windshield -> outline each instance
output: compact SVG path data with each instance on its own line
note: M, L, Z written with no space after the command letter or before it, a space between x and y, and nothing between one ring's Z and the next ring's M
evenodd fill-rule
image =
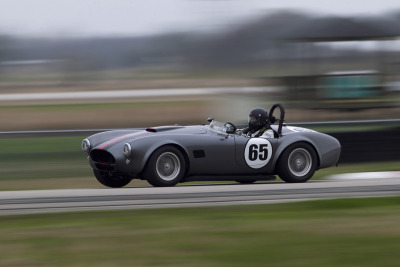
M212 120L209 126L208 126L210 130L220 133L226 133L226 132L229 128L226 124L226 123L213 120Z

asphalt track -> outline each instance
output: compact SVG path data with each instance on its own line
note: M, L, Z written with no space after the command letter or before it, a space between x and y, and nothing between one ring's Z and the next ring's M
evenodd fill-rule
M0 215L32 214L37 213L49 213L71 211L110 210L155 208L211 206L230 205L241 205L300 201L318 199L360 197L400 196L400 178L392 178L390 179L362 179L339 181L311 181L301 184L291 184L276 182L259 183L246 185L236 184L201 185L183 185L167 188L144 187L113 189L82 189L60 190L12 191L0 192Z

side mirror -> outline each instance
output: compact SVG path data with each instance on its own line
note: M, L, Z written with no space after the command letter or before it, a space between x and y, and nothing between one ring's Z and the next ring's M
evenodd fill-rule
M211 123L214 119L215 118L210 117L206 120Z

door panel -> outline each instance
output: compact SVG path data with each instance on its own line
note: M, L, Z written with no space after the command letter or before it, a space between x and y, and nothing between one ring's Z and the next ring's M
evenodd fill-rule
M236 165L235 156L235 139L233 135L221 134L215 132L211 132L208 134L199 136L199 137L196 143L199 145L193 145L189 147L190 154L189 157L191 162L190 173L192 175L205 175L214 174L225 175L231 173L232 166Z
M256 173L265 174L273 170L272 163L278 143L278 139L272 138L268 139L262 138L250 138L242 136L235 136L236 152L235 151L237 165L241 166L243 170L247 170L250 173Z

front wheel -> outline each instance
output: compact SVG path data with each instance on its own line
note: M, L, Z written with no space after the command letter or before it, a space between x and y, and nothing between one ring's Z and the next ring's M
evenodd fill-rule
M133 179L125 175L114 174L107 172L101 171L94 169L94 174L97 180L102 184L109 187L115 188L119 188L124 186L128 184L128 183Z
M299 183L308 181L312 177L316 170L317 166L317 154L312 146L306 143L295 143L284 150L277 165L277 169L279 177L284 181L290 183Z
M171 146L166 146L158 149L152 154L148 161L143 175L150 184L154 186L159 187L173 186L180 182L184 175L185 171L185 161L183 156L179 149L175 147Z

